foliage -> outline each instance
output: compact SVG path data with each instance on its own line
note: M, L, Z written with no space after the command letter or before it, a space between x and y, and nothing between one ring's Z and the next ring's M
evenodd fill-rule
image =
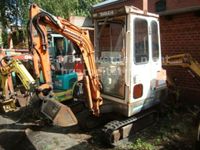
M25 25L28 19L28 10L29 6L31 3L35 3L39 5L40 7L49 12L56 15L56 16L60 16L66 18L70 16L71 15L86 16L90 16L91 6L104 0L44 0L1 0L0 3L0 19L2 23L3 27L8 26L12 23L15 22L17 21L15 20L20 20Z
M45 0L47 1L39 0L33 0L33 2L37 4L45 10L57 16L60 16L66 18L72 15L83 16L90 16L91 7L92 5L102 1L103 0Z
M22 26L23 26L23 30L26 30L26 25L28 21L28 12L29 6L32 2L37 4L43 9L51 13L56 16L60 16L64 18L67 18L72 15L83 16L90 16L91 7L92 5L102 1L104 0L44 0L1 0L0 3L0 19L2 23L2 26L4 33L8 27L9 29L11 24L15 24L19 21ZM6 43L6 39L7 38L3 37L3 42ZM2 34L5 35L5 34L6 33ZM18 41L18 36L17 39Z
M0 34L0 48L1 46L3 41L1 32Z
M134 144L133 145L132 149L135 150L154 150L155 149L154 145L150 144L151 143L146 142L143 140L139 138L138 138Z
M2 23L2 26L5 27L9 27L11 23L17 25L18 22L20 22L20 24L25 22L24 20L27 19L28 15L28 4L29 4L27 0L1 0L0 3L0 19Z
M5 47L9 46L6 44L8 43L7 40L7 35L8 37L7 32L2 32L2 40Z
M197 127L194 123L195 118L197 117L200 109L199 106L184 105L186 104L184 103L178 105L180 106L173 107L174 103L173 101L169 103L169 98L168 101L161 107L162 111L159 116L159 121L155 124L145 129L140 132L135 134L133 142L130 149L137 150L148 150L169 149L194 149L194 142L196 138L197 133Z
M7 47L7 29L11 29L11 25L16 27L15 30L15 35L20 35L17 33L22 32L24 33L23 29L24 30L26 30L25 27L27 21L28 17L28 7L29 1L27 0L1 0L0 3L0 18L2 26L2 31L3 31L2 35L2 39L4 44L4 47ZM19 41L19 38L23 38L24 40L25 35L21 36L23 37L15 36L15 39L18 39L12 42L16 42L15 43ZM24 28L21 29L22 26L23 27L24 25ZM19 26L20 28L20 30L22 31L19 31Z
M8 24L9 16L7 16L6 12L9 7L8 6L8 2L7 4L6 0L1 0L0 3L0 19L3 27L7 25Z

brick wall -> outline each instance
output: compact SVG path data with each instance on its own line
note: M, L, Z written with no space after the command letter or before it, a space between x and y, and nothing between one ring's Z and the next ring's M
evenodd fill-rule
M200 5L200 1L198 0L166 0L166 4L167 10L170 10L184 8L189 7L196 6Z
M162 52L163 56L167 55L171 55L185 53L190 53L194 59L195 58L199 63L200 61L200 16L196 14L198 13L192 12L188 13L186 13L170 16L160 16L161 40ZM187 70L179 67L172 68L170 67L171 68L166 68L167 70L167 74L170 78L175 79L175 83L185 92L182 92L182 96L186 99L190 101L195 99L199 99L197 98L200 97L200 82L199 82L190 75Z
M160 17L160 23L162 51L164 55L170 54L171 55L179 53L191 53L195 59L197 59L200 63L200 16L196 16L194 12L182 14L172 16L169 18L166 16Z
M199 6L200 4L200 0L166 0L166 10L173 10L183 8L191 7L195 6ZM127 5L132 5L141 9L142 9L143 5L143 0L119 0L117 3L109 5L106 7L98 9L95 10L97 11L101 11L110 9L119 8L120 6ZM161 1L159 0L148 0L148 8L150 12L155 12L156 8L156 2Z

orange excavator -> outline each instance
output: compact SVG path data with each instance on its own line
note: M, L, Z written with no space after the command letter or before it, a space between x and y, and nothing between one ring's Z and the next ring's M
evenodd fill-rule
M100 112L99 108L102 103L102 99L100 95L101 84L99 80L94 58L94 49L89 37L88 31L75 26L68 21L62 18L53 16L53 15L39 8L36 4L32 4L30 8L30 18L28 27L29 37L29 48L33 55L34 68L36 75L39 80L40 76L40 72L42 72L44 83L40 84L36 90L38 94L39 98L43 100L42 111L46 116L50 118L53 122L62 126L74 125L78 122L75 117L70 108L58 102L54 101L53 83L51 73L51 65L48 47L47 26L56 32L62 35L73 42L79 48L79 52L82 56L87 72L85 74L83 79L86 89L88 105L89 108L93 114L93 115L98 116Z

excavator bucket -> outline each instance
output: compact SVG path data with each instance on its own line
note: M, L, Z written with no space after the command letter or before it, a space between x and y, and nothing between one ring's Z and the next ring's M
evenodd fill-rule
M72 126L77 124L78 122L74 114L68 106L64 105L61 103L56 101L50 100L47 101L42 104L42 107L41 112L47 116L48 118L52 120L54 125L60 126L63 127L67 127Z

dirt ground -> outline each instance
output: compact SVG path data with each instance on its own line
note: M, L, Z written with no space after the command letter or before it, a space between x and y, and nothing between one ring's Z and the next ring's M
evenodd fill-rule
M195 106L189 106L169 104L164 104L161 110L159 121L147 128L133 135L129 138L123 140L118 143L115 148L109 148L103 143L100 128L87 132L81 131L78 126L71 127L67 128L63 128L52 126L41 126L36 123L34 119L21 120L17 120L21 117L28 112L21 112L13 116L13 114L0 114L0 149L9 150L13 150L17 149L24 150L78 150L86 149L90 150L104 150L113 149L118 150L122 149L143 150L163 150L168 149L175 150L190 150L194 149L196 132L196 127L194 121L199 110L199 107Z

